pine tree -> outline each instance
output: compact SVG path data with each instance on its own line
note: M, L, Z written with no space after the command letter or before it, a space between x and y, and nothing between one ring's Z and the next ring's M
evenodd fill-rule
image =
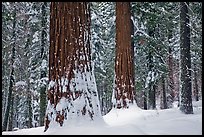
M189 4L189 15L191 19L190 21L191 37L190 35L191 42L190 40L191 50L191 62L192 62L191 66L193 71L192 72L192 79L193 99L197 100L197 101L199 100L201 96L202 87L202 49L201 51L202 43L202 3L200 2L192 2L190 3Z
M167 109L168 108L167 103L166 93L165 84L165 79L163 75L162 78L162 105L160 107L163 109Z
M12 23L13 19L12 14L14 4L17 7L16 12L16 31L15 52L15 56L14 65L15 69L14 73L15 81L13 88L14 91L12 97L15 97L11 101L13 104L12 108L10 112L9 128L12 129L13 127L22 128L30 127L34 126L38 126L38 115L39 103L38 105L39 95L37 91L39 85L38 85L41 78L39 72L43 69L39 69L41 64L44 64L43 67L46 72L46 58L43 62L40 57L41 53L40 35L41 30L40 8L42 4L38 2L26 2L12 3L6 2L8 3L3 3L4 11L4 16L5 23L4 21L5 32L3 33L4 47L3 53L5 58L3 59L6 64L7 69L10 65L7 60L11 58L11 54L10 49L12 52L12 46L8 44L10 44L13 39L11 40L13 34L12 29ZM8 85L9 81L6 76L4 79L5 80L3 88L5 92L4 97L5 99L8 95L7 90ZM8 72L11 69L3 70L5 75L9 76ZM47 45L44 45L44 54L47 54ZM4 105L6 102L4 98L3 103ZM4 116L6 111L2 111ZM43 80L46 81L46 77L44 77ZM9 57L6 57L8 53ZM46 85L46 83L43 84Z
M135 61L136 85L136 94L137 105L140 107L144 107L144 109L148 109L149 104L149 108L153 108L156 102L154 101L161 97L164 99L168 99L167 103L168 107L173 105L169 99L173 91L169 87L170 80L168 80L168 73L171 71L168 71L168 63L166 59L168 58L168 48L171 47L172 51L172 57L174 57L177 53L176 49L179 41L178 38L178 24L177 20L178 15L177 8L178 3L166 2L158 2L154 3L144 2L136 2L132 3L133 17L135 29L134 34L134 41L136 45L135 48L136 48L135 53L136 57ZM173 82L174 86L178 85L176 80ZM173 61L177 61L173 59L172 61L174 65L175 64ZM165 98L162 97L164 92ZM172 69L176 69L173 65ZM166 87L163 86L163 81ZM173 90L176 91L177 87ZM176 72L175 70L171 72Z
M132 50L133 50L132 46L131 35L132 34L131 29L131 20L130 3L128 2L116 2L116 47L115 68L115 85L113 91L113 103L114 107L119 108L127 108L129 107L129 103L133 104L134 102L134 82L133 63L134 65Z
M49 76L48 99L48 104L46 112L45 121L45 132L49 127L52 122L57 122L62 126L65 120L80 120L80 118L87 120L93 120L100 116L100 108L98 100L98 96L95 81L92 65L91 59L90 36L90 22L89 3L83 2L70 2L66 3L60 2L51 2L50 33L50 38L49 61Z
M91 5L91 34L92 53L94 65L94 71L96 79L97 89L99 95L99 99L102 116L106 114L111 110L112 106L111 98L114 75L114 60L115 54L113 54L115 51L115 3L113 2L92 2Z
M11 42L12 50L11 65L11 69L9 83L9 89L6 107L4 118L2 129L2 131L6 131L7 130L7 126L10 114L10 109L12 106L10 105L14 105L12 103L13 98L12 95L14 83L15 82L14 79L15 81L14 76L14 68L15 70L14 66L15 56L16 48L15 50L16 34L16 10L15 3L14 3L13 16L13 26L12 31L13 29L12 44ZM9 130L12 130L10 127ZM12 110L11 110L12 112L14 111ZM12 119L11 119L9 120L14 120ZM13 117L12 115L11 117Z
M44 124L44 118L46 110L46 83L45 79L47 74L47 66L46 68L47 60L47 55L45 49L46 51L47 34L46 29L47 31L47 13L46 15L47 2L43 2L42 6L41 7L42 16L41 19L42 32L41 33L41 55L40 53L41 60L42 64L41 62L40 77L40 82L41 80L40 87L40 113L39 122L40 126L43 126Z
M181 63L180 61L181 69L181 90L180 110L186 114L191 114L193 113L192 100L192 93L191 86L192 88L191 81L191 63L190 44L190 27L189 22L188 7L189 3L187 2L181 2L180 5L180 31L181 35L180 40L181 41L180 48L180 55Z

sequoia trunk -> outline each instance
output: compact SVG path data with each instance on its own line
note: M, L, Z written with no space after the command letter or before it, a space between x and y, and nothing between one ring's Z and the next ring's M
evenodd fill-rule
M133 58L133 47L131 38L132 30L131 16L130 7L130 3L128 2L116 2L116 48L115 69L115 85L113 95L113 99L114 107L121 108L128 108L128 104L134 102L134 70L133 63L134 65Z
M96 87L94 74L92 70L91 56L90 45L90 21L89 4L85 2L52 2L51 5L50 30L50 40L49 63L49 76L48 99L48 104L46 113L45 124L45 132L49 126L50 122L54 121L58 122L62 127L64 120L70 120L72 119L79 120L79 117L83 117L83 119L94 120L95 116L101 115L99 106L97 90Z

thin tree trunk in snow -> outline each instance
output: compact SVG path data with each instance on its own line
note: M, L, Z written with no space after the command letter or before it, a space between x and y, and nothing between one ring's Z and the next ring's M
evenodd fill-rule
M150 79L148 83L148 89L147 87L148 93L148 98L147 103L148 109L154 109L156 108L156 104L155 99L156 99L155 97L156 91L155 84L156 82L151 80L153 79L152 73L154 73L153 68L153 58L152 53L153 52L149 51L148 60L149 60L148 64L149 74L148 72L148 77L150 77Z
M12 131L13 130L13 126L14 112L14 106L13 108L14 102L14 95L13 94L11 100L11 104L10 108L11 106L10 111L9 120L8 127L8 131Z
M28 120L27 123L28 121L27 126L28 128L32 128L33 127L32 122L32 114L33 116L32 111L32 92L30 88L30 83L28 83L27 93L28 91L27 95L27 99L28 111L28 118L27 116Z
M13 19L13 30L12 45L11 43L12 49L11 65L10 81L9 82L9 91L7 99L7 104L5 112L3 124L2 129L2 131L6 131L7 130L7 126L9 118L10 107L12 102L11 103L12 98L12 94L14 83L14 66L15 54L16 48L15 50L16 34L16 8L14 4Z
M166 93L165 82L165 78L163 74L161 78L162 82L162 100L163 104L162 102L163 105L162 109L167 109L167 102Z
M169 72L168 77L169 75L168 79L169 78L168 88L170 95L170 100L171 98L170 102L170 106L167 107L172 107L172 104L174 100L175 95L175 91L174 76L174 72L173 68L174 66L173 62L172 49L171 47L168 47L169 52L168 61L168 66Z
M144 98L144 110L147 110L147 95L146 91L143 92Z
M49 76L48 99L48 104L46 112L45 123L45 131L47 130L52 121L55 121L61 125L62 127L64 120L69 120L73 119L78 120L81 118L88 120L94 120L97 116L101 117L99 103L94 74L92 68L91 58L90 41L90 21L89 4L86 2L52 2L51 5L50 30L50 40L49 63Z
M45 48L47 40L46 40L47 38L46 27L47 29L46 24L47 20L46 15L47 2L43 2L43 4L41 8L42 16L42 21L41 26L42 24L41 40L41 57L42 61L46 60L47 59L47 55L45 53ZM40 88L40 113L39 122L40 126L43 126L44 124L44 120L46 108L46 85L42 84ZM46 69L45 71L44 66L40 66L42 67L42 71L41 69L40 74L41 72L40 77L42 81L43 84L43 80L42 79L46 77Z
M193 113L192 100L192 94L191 71L191 63L190 44L190 29L189 22L188 7L188 3L186 2L181 2L180 5L180 20L181 18L180 27L180 31L181 35L180 40L181 41L180 48L181 69L181 91L180 110L186 114L191 114Z
M194 92L195 100L198 101L199 101L199 94L198 87L198 83L197 76L198 78L196 65L194 65Z

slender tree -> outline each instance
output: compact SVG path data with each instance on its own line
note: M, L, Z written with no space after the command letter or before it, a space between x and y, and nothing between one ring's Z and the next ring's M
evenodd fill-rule
M32 109L32 92L30 87L31 83L30 82L26 82L28 83L27 92L27 100L26 101L28 109L27 107L28 111L27 112L27 122L26 120L27 123L26 124L28 128L32 128L33 127L32 122L32 114L33 116Z
M198 81L197 78L198 80L197 76L198 78L197 69L195 65L194 66L194 96L196 101L199 101L199 94L198 85Z
M180 31L181 35L180 40L181 41L180 46L180 57L181 63L180 61L181 69L181 90L180 110L186 114L191 114L193 113L192 100L192 95L191 71L191 63L190 44L190 28L188 11L188 7L189 3L187 2L181 2L180 5Z
M168 84L169 96L169 100L168 105L169 103L168 107L172 107L172 104L174 100L175 94L175 86L174 82L175 84L174 79L174 71L173 66L174 68L173 60L172 49L169 45L168 50L168 55L169 53L168 58L168 64L167 62L169 72L168 73L168 78L169 82Z
M148 69L149 69L147 81L148 85L147 83L148 87L147 86L148 94L148 98L147 103L148 109L155 109L156 107L156 99L155 101L156 97L155 99L156 90L154 78L154 73L155 75L153 61L153 57L151 49L149 49L150 51L149 50L149 55L147 56L148 60Z
M12 94L11 101L10 112L8 126L8 131L12 131L13 130L13 126L14 114L14 94Z
M192 74L192 83L193 95L193 99L195 96L195 100L197 101L199 100L199 96L201 96L202 84L203 83L199 81L202 81L202 49L201 51L202 43L202 3L200 2L192 2L188 4L190 9L189 13L190 19L191 34L190 40L191 38L191 60L192 64L191 66L193 71Z
M155 64L155 59L154 52L152 48L148 48L147 63L148 61L147 65L148 69L148 74L146 80L146 90L148 90L147 99L148 99L147 102L147 108L150 109L155 109L156 107L156 82L155 78L156 74L155 66L154 62ZM149 29L149 36L153 38L155 37L155 26L151 26L150 24ZM158 48L154 45L156 44L152 41L149 41L148 45L149 47L153 47Z
M165 78L163 73L161 80L162 82L162 96L161 94L162 98L162 104L161 108L163 109L167 109L168 108L167 103L166 93L165 82Z
M112 20L115 20L115 3L113 2L91 2L91 33L91 43L93 46L92 55L94 63L94 71L96 79L97 90L98 92L101 111L102 115L104 115L110 111L112 107L111 97L113 89L114 67L114 60L115 54L113 54L115 51L115 22Z
M134 83L133 56L133 51L131 39L132 30L131 23L132 25L131 20L130 3L128 2L116 2L116 47L115 68L115 86L113 92L113 103L114 107L119 108L127 108L129 107L129 103L134 103Z
M40 92L40 113L39 122L40 126L43 126L44 124L44 120L46 109L46 85L42 83L45 83L43 82L45 77L46 77L47 73L46 68L48 68L44 66L47 59L47 54L46 56L45 50L47 39L46 41L47 37L47 31L46 33L47 26L46 28L47 22L46 24L47 20L46 10L47 6L47 2L43 2L41 9L42 14L41 21L42 30L41 35L41 56L40 54L42 61L41 66L40 77L41 81Z
M48 104L46 112L45 121L45 131L48 129L50 124L54 121L58 123L62 126L65 120L78 120L81 118L85 120L93 120L101 116L99 103L94 74L92 68L90 44L90 22L89 3L85 2L52 2L51 5L50 30L50 38L49 61L49 76L48 99Z
M15 46L16 38L16 7L14 2L13 18L13 29L12 27L13 31L12 40L11 47L12 45L11 64L11 70L10 75L9 86L9 90L7 100L7 104L5 112L3 124L2 129L2 131L6 131L7 129L8 119L9 121L10 110L12 103L12 95L14 83L14 68L15 54L16 50ZM12 111L13 113L13 110Z

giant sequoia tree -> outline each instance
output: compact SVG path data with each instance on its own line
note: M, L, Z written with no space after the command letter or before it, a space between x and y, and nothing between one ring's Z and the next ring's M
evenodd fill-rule
M128 104L134 102L134 83L133 56L133 49L131 40L132 28L130 7L130 3L128 2L116 2L116 48L115 69L115 86L113 92L113 101L114 107L119 108L128 108Z
M186 2L181 2L180 5L180 15L181 23L180 27L181 27L180 31L181 35L180 40L181 41L180 48L181 69L181 99L180 110L186 114L191 114L193 113L192 100L192 96L191 73L191 63L190 44L190 29L189 22L188 7L188 3Z
M101 115L100 112L99 104L94 75L93 75L91 59L90 40L90 21L89 4L85 2L69 2L65 3L61 2L52 2L51 5L50 30L50 39L49 62L49 76L48 99L48 104L46 113L45 124L45 131L47 130L50 124L54 121L58 122L62 127L64 120L68 120L75 119L79 120L80 117L87 120L94 120L96 117Z

